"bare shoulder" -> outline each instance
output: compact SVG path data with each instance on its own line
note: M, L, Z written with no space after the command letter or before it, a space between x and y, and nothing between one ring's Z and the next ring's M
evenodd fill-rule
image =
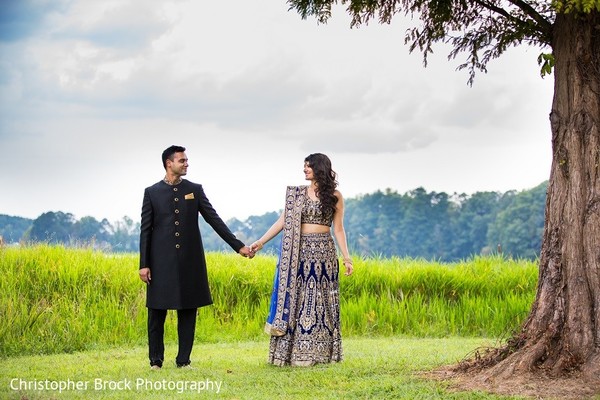
M339 200L343 200L343 197L340 191L336 189L334 192L334 196L338 198Z

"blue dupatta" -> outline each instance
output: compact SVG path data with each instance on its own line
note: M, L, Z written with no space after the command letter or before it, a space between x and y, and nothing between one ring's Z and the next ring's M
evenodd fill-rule
M286 334L289 326L290 312L290 306L294 304L296 299L295 280L298 270L301 227L301 210L306 197L308 186L288 186L286 192L286 201L284 211L284 224L279 257L276 270L268 317L265 327L265 333L274 336L282 336Z

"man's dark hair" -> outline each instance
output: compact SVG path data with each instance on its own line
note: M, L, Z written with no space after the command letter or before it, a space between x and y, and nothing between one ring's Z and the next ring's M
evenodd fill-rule
M162 159L163 165L166 171L166 163L167 159L174 160L174 154L180 152L185 152L185 147L174 145L172 145L163 151L162 155Z

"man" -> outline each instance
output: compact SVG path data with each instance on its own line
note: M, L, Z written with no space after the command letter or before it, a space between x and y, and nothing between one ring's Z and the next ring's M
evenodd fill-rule
M232 233L215 211L205 195L201 185L181 178L187 174L188 162L183 146L171 146L162 153L162 159L166 174L163 180L145 189L141 217L140 252L140 266L139 273L141 280L147 284L148 332L150 365L152 369L161 369L164 359L164 326L167 310L172 309L177 310L179 347L176 363L177 367L189 366L195 331L197 308L212 304L208 282L206 263L198 223L198 212L223 240L242 256L252 258L255 254Z

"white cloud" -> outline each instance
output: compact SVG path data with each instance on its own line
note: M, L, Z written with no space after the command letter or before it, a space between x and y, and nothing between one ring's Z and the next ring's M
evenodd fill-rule
M411 55L403 44L406 21L349 29L350 20L339 6L329 24L319 25L288 11L284 0L220 2L138 0L95 2L77 0L46 5L42 14L30 15L29 23L0 45L0 147L25 152L26 162L15 169L12 157L0 159L4 185L0 190L0 212L31 217L51 209L114 219L127 215L138 218L141 190L161 178L160 152L172 143L187 146L191 162L190 179L204 183L216 208L226 217L240 217L279 209L285 185L302 183L302 159L310 152L327 152L339 173L346 197L388 187L405 192L419 186L438 191L508 190L532 187L547 178L550 156L548 113L552 91L551 81L539 79L534 51L515 50L489 65L489 74L479 74L472 89L466 85L467 73L453 71L460 61L446 61L447 50L440 46L424 70L419 53ZM43 199L15 196L10 188L27 181Z
M48 17L53 28L49 30L49 36L54 40L82 40L104 48L111 48L124 54L145 48L158 37L176 21L169 3L163 0L107 0L99 2L74 1L65 13L54 13Z

